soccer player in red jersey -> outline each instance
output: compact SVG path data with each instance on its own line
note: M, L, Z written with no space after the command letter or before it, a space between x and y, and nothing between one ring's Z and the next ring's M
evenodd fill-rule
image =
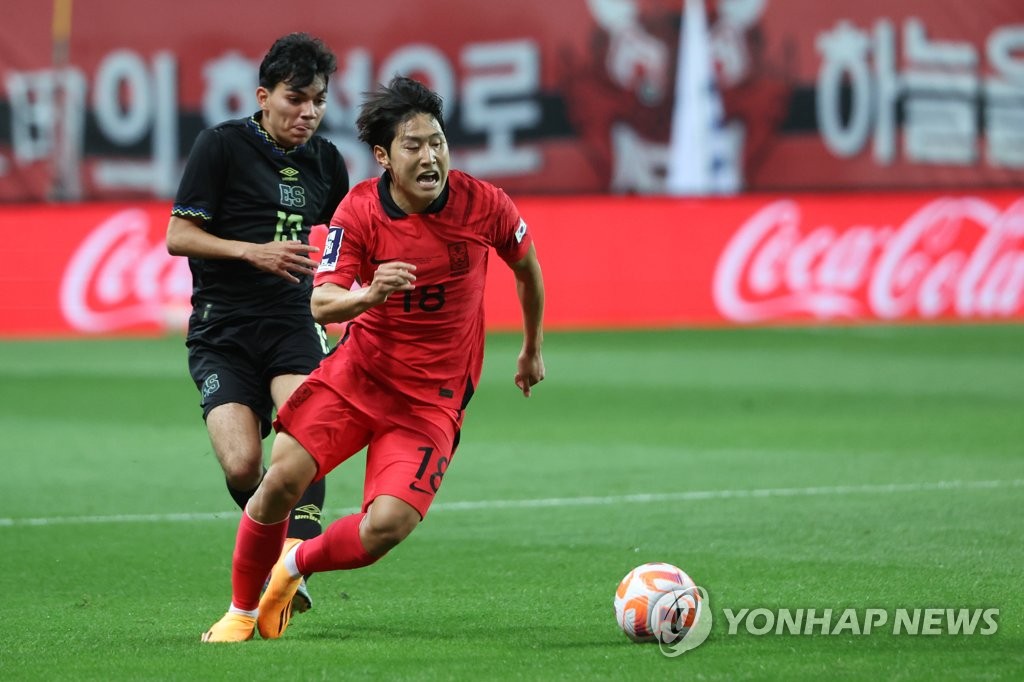
M245 641L258 629L263 638L278 638L289 624L292 598L304 574L369 566L406 538L424 518L456 449L464 413L481 374L484 345L483 290L490 249L512 268L523 317L524 338L513 381L526 397L546 373L542 356L544 285L532 237L512 201L502 190L451 168L440 97L417 81L399 76L367 97L357 121L360 139L369 145L384 174L353 187L333 216L310 305L318 323L348 322L337 347L290 397L278 414L270 468L247 506L238 529L232 567L232 602L228 613L202 636L204 642ZM366 446L367 460L362 511L334 521L317 539L285 541L288 512L304 489ZM261 599L259 595L269 572L270 581Z

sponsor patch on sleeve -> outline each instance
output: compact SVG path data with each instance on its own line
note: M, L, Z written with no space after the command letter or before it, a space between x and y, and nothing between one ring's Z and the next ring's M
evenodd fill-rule
M521 243L527 232L527 225L525 221L521 218L520 219L518 227L515 232L515 238L517 243Z
M317 272L333 272L336 268L343 238L344 228L339 226L331 226L326 237L323 254L322 258L318 267Z

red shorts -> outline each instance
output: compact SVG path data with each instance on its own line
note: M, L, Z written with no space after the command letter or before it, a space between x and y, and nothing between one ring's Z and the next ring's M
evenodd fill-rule
M438 490L456 448L461 425L461 411L415 402L396 392L380 386L371 379L356 372L332 373L330 385L324 381L324 373L318 369L295 391L279 412L274 427L291 435L311 454L318 466L317 481L367 446L367 455L362 508L364 512L378 495L391 495L409 503L424 517Z

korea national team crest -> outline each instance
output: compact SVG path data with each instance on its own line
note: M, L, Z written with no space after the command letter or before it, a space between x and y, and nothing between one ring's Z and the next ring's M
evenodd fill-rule
M452 275L459 275L464 274L469 271L470 263L468 248L465 241L451 243L447 244L450 264L450 271Z
M318 272L335 271L343 238L344 228L339 226L331 226L327 235L324 247L322 258L318 267Z

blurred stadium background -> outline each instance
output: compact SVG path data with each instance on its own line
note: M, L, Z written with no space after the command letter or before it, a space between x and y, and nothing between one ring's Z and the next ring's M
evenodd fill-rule
M562 456L591 474L564 465L564 484L519 491L469 471L441 500L607 498L652 492L784 490L789 486L909 485L962 512L963 526L945 517L942 534L907 501L904 542L885 541L871 570L920 571L935 589L897 582L882 594L906 607L954 602L964 580L1004 613L998 646L961 640L949 651L880 646L903 679L944 674L926 656L948 656L951 677L994 679L1024 667L1019 589L1024 433L1018 423L1024 385L1020 346L1024 316L1024 4L1017 0L519 0L508 2L376 0L371 6L313 0L298 4L55 0L22 4L0 27L0 404L5 409L0 534L6 556L43 536L53 527L91 532L153 514L158 526L179 513L212 514L223 521L204 551L203 612L181 603L163 636L190 657L192 633L218 614L233 526L195 406L180 343L192 287L186 261L167 256L162 237L182 166L197 132L215 122L252 113L258 60L277 35L304 30L323 38L339 56L322 133L343 150L354 182L377 173L353 128L361 94L398 71L422 79L444 96L454 164L508 190L536 236L548 286L549 398L536 450L539 471ZM608 603L593 627L611 626L611 590L635 561L676 561L738 603L759 606L766 593L742 591L755 572L730 569L734 556L687 541L685 553L661 537L648 557L639 527L578 513L568 542L579 549L608 532L631 552L595 547L580 578ZM583 655L541 657L532 671L512 654L488 662L524 676L632 678L664 673L658 658L606 648L604 665ZM736 668L737 643L728 639L719 660L707 653L706 679L831 676L835 642L791 669L782 650L753 652ZM491 451L510 452L520 434L502 423L504 413L529 424L530 412L483 391L478 439ZM507 273L495 270L487 301L492 343L507 353L518 315ZM22 658L0 643L9 679L61 676L58 663L36 668L64 634L39 638ZM154 482L138 452L150 448L183 457L185 472L161 463L159 475L201 481L182 488ZM978 543L951 551L983 574L942 575L933 556L965 532ZM18 560L0 574L18 584L57 581L55 565ZM586 418L587 395L643 386L642 396ZM129 665L112 671L96 651L69 678L148 677ZM841 596L815 583L815 568L790 566L811 590L788 595L805 607ZM758 507L730 516L725 528L697 521L708 537L726 537L769 512ZM749 560L778 555L781 526L759 530ZM841 580L857 583L865 567L844 576L842 567L873 550L831 545ZM70 586L51 606L59 609L103 588ZM479 674L468 663L449 675L410 668L402 676L434 678ZM337 508L352 502L358 476L337 485ZM853 652L851 679L882 670ZM614 454L590 471L597 432ZM175 661L150 660L151 678L174 677ZM191 661L182 676L209 677L208 661ZM535 581L567 569L568 556L536 572ZM694 420L710 404L732 419ZM511 374L491 356L488 376ZM643 476L625 464L634 455L644 463ZM99 408L112 399L124 420ZM890 518L873 506L859 518ZM435 542L463 542L439 529ZM71 618L56 629L90 627ZM168 537L194 532L172 524ZM164 600L165 592L128 598Z
M195 134L214 122L251 113L258 61L275 35L304 29L322 36L341 57L322 131L344 151L354 181L376 174L370 155L355 138L354 121L361 94L398 71L424 79L444 95L455 164L510 191L543 244L552 288L549 328L823 322L1016 320L1022 315L1021 194L1024 178L1024 8L1015 0L856 0L822 3L812 0L596 0L562 3L528 0L480 8L455 0L420 5L384 0L353 21L333 3L312 1L295 14L256 1L239 31L237 8L216 2L192 13L188 5L56 1L36 3L0 28L0 195L4 244L1 336L158 333L182 327L190 289L186 265L162 252L167 208ZM515 323L504 295L490 305L496 329ZM659 293L637 302L633 288ZM648 267L657 253L665 266Z

